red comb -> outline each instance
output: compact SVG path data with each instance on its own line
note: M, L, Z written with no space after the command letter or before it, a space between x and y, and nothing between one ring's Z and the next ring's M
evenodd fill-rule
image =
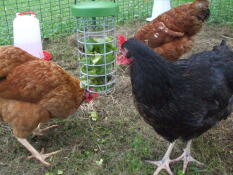
M121 47L122 45L122 43L123 45L125 41L126 43L126 39L127 40L125 36L121 34L117 35L117 37L118 43L117 41L118 47Z

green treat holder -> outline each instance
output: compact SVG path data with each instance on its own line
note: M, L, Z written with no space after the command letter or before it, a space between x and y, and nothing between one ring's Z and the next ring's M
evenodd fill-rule
M97 92L101 94L105 93L109 93L113 90L116 83L116 56L117 48L116 50L115 27L115 23L119 8L117 4L113 2L101 1L92 1L88 2L83 2L77 3L71 6L71 10L72 14L77 20L77 38L79 63L79 70L80 74L81 86L91 92Z

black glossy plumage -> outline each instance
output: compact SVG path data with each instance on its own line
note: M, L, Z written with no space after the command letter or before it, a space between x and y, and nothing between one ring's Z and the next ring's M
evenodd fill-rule
M156 132L172 143L175 139L181 138L186 141L200 135L209 129L222 119L226 119L230 114L232 110L233 76L233 53L226 45L224 41L219 46L215 46L212 51L207 51L196 54L187 59L179 60L175 62L171 62L167 61L153 51L141 42L135 39L131 39L123 44L122 48L125 48L129 51L127 57L131 57L133 60L130 73L132 86L132 90L135 100L136 106L141 116L143 116L144 120L154 128Z

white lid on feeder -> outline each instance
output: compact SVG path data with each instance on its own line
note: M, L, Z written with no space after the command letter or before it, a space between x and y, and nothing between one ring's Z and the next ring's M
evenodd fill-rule
M146 19L147 21L151 21L157 17L161 14L171 9L170 0L154 0L152 12L152 17Z
M35 13L31 12L24 12L22 13L18 13L17 12L16 17L13 22L13 28L14 42L14 46L18 47L39 58L44 58L44 55L42 49L42 43L40 29L39 20L35 17Z

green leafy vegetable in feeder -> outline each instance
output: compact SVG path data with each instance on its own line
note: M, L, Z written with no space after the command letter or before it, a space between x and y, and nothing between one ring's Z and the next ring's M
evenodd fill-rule
M113 42L113 38L112 37L98 38L97 37L93 38L89 37L91 38L89 38L83 41L85 41L86 48L85 48L86 53L91 54L98 54L96 53L102 54L107 53L111 51L115 51L118 49L114 46L116 45L111 42ZM106 53L105 50L105 46L106 48Z
M88 54L80 59L82 77L81 75L80 79L82 83L82 84L93 85L93 89L95 91L101 91L105 90L106 87L101 85L105 85L107 83L111 81L112 77L111 75L105 75L112 73L114 70L114 64L115 56L114 51L118 50L117 49L114 42L113 37L98 38L96 37L89 37L85 42L86 47L85 47L84 51ZM111 88L114 84L110 84L106 86L107 88ZM96 85L100 85L99 87L94 87Z

